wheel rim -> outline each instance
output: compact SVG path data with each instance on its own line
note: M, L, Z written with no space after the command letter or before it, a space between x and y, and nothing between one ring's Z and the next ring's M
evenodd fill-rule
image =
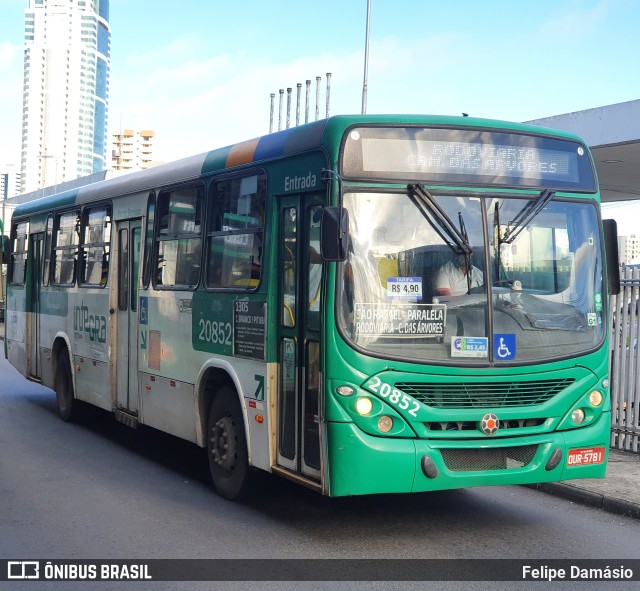
M211 458L215 465L227 472L232 472L236 464L237 447L236 442L236 435L234 423L230 416L226 416L217 420L211 429L210 436L210 450Z

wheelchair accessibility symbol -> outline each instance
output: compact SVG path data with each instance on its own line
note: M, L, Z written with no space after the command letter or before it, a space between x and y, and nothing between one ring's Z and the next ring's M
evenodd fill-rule
M516 334L494 334L494 356L496 360L508 360L515 359L516 355Z

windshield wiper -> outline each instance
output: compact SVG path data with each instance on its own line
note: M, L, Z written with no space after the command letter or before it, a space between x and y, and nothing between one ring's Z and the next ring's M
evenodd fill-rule
M499 243L504 243L511 244L527 225L542 211L549 201L553 199L555 192L545 188L536 199L528 202L508 225L504 237L499 240Z
M409 196L425 218L446 244L453 250L468 257L474 252L469 243L466 229L462 218L462 214L458 212L461 229L458 230L446 213L435 200L431 194L423 187L417 184L409 184L407 187Z

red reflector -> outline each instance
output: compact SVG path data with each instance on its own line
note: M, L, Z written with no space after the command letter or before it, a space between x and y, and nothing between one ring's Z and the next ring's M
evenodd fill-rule
M252 408L257 408L256 402L252 400L250 400L249 403L249 407Z
M578 448L569 450L567 460L567 466L576 466L594 464L598 464L604 462L605 454L605 447L596 447L594 448Z
M176 381L172 380L171 379L170 384L173 387L177 386L176 385Z
M156 380L155 376L150 376L150 381L155 382Z

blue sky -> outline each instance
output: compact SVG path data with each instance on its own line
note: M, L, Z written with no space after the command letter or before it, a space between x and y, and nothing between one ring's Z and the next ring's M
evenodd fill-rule
M110 24L112 31L109 130L121 127L150 128L157 132L157 158L171 160L268 133L269 125L269 93L288 87L312 78L312 112L315 106L315 77L321 76L321 117L325 107L325 73L331 72L331 114L361 112L366 0L239 0L185 0L180 3L155 0L111 0ZM638 27L640 23L640 3L636 0L459 0L450 3L425 0L372 0L367 111L371 113L417 113L460 114L523 121L640 98ZM0 0L0 164L19 161L23 59L22 52L25 0Z

